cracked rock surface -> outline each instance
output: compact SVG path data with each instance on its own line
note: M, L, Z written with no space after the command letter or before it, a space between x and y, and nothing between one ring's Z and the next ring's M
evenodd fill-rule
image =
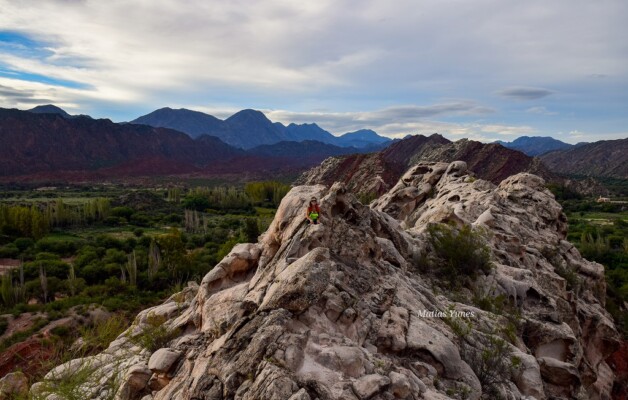
M605 361L618 345L618 333L604 306L605 284L602 265L587 261L566 241L567 219L540 177L528 174L513 175L497 185L473 177L464 163L419 163L405 173L396 186L369 206L362 205L342 184L294 187L284 198L270 227L255 244L238 244L197 286L192 285L160 306L141 312L132 327L93 360L95 379L84 388L94 399L114 375L122 381L116 395L118 399L293 399L471 399L504 397L510 399L609 398L615 376ZM427 226L444 222L456 227L469 226L485 234L493 269L475 279L472 286L450 291L423 267L432 254ZM132 344L127 335L143 331L149 314L166 317L165 326L180 333L165 348L153 353ZM481 362L483 352L494 351L498 343L505 349L509 370L496 371L501 380L491 383ZM302 213L312 195L321 199L321 225L304 225ZM471 298L479 293L488 298L504 298L509 311L482 310ZM577 275L579 287L569 289L559 270L568 268ZM73 371L80 361L74 360L55 369L50 381ZM429 316L429 312L447 314L454 310L469 317Z

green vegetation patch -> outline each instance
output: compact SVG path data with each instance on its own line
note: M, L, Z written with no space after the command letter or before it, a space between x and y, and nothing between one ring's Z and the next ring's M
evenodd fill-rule
M480 274L488 274L492 267L489 248L486 243L486 232L478 231L468 225L458 228L450 225L438 224L428 226L428 239L433 249L433 258L428 264L431 271L441 278L451 287L456 287L468 285Z

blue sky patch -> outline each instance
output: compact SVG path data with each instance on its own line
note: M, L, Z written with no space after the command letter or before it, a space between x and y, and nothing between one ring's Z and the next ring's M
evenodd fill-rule
M0 53L9 54L22 58L38 59L46 62L48 57L55 53L50 49L53 44L35 40L26 35L17 32L9 31L0 31ZM9 66L0 64L0 76L25 81L42 83L70 88L84 89L89 86L75 81L59 79L39 74L22 71L17 70Z
M53 53L50 49L50 43L34 40L25 35L16 32L6 31L0 31L0 52L12 54L17 56L41 59L51 56Z
M16 71L11 69L0 67L0 76L12 79L20 80L25 81L42 83L56 86L60 86L68 88L81 89L85 89L90 87L90 86L79 82L67 80L59 79L38 74Z

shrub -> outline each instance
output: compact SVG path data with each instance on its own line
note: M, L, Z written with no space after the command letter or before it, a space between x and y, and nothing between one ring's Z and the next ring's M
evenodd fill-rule
M483 336L477 342L478 347L471 346L467 341L462 340L460 353L463 360L472 368L482 387L483 391L482 398L491 399L499 398L500 394L499 387L510 383L510 378L520 367L521 361L518 357L514 356L509 344L502 339L494 336Z
M500 294L496 296L485 295L474 293L473 302L476 306L483 310L499 315L503 315L504 310L511 308L507 298L504 294Z
M547 246L541 249L541 253L546 260L554 267L554 272L566 280L566 289L570 291L573 290L576 295L579 295L583 282L579 275L574 269L574 268L568 265L559 254L557 249L552 247Z
M118 297L109 297L103 301L102 305L108 310L113 312L116 311L123 310L125 309L127 304L126 303L122 298Z
M163 324L167 321L166 316L156 315L150 312L146 319L146 325L140 334L130 337L130 339L133 343L150 351L153 352L163 347L166 347L168 343L181 334L179 329L168 330Z
M0 335L4 334L8 327L9 323L6 317L0 317Z
M70 333L70 328L67 326L60 325L55 327L51 329L51 333L54 335L61 337L67 337Z
M118 369L122 360L115 359L113 374L106 374L100 371L94 363L89 359L82 359L75 361L79 364L72 369L72 373L62 372L42 381L41 391L45 396L35 396L32 400L38 400L43 397L48 398L60 398L66 400L84 400L91 394L88 388L96 385L105 386L104 390L99 393L99 398L105 400L113 400L121 384ZM57 355L55 364L60 364L66 361L67 353Z
M150 226L152 223L150 216L146 213L142 212L139 212L132 215L130 221L133 224L137 226L146 227Z
M27 249L31 247L35 244L34 240L30 238L18 238L13 242L18 249L22 252Z
M44 238L37 241L36 245L37 251L41 252L45 252L54 253L60 256L65 257L73 255L77 251L78 244L76 240L61 240L53 238Z
M428 226L428 239L433 248L437 260L432 262L431 269L440 277L444 278L450 286L458 286L467 279L474 280L479 273L487 274L491 271L490 253L484 234L474 231L470 226L466 225L459 229L447 225L437 224Z
M135 210L129 207L123 206L119 207L115 207L111 209L110 213L111 217L122 218L126 220L125 222L130 220L131 216L135 213Z
M126 224L128 221L124 218L111 216L104 219L103 223L108 226L121 226Z
M0 247L0 258L15 258L19 255L20 251L20 249L13 243L11 243L4 246Z
M117 338L126 328L127 322L121 315L113 315L112 317L98 321L91 325L80 328L80 335L83 340L83 347L82 351L86 354L95 354L107 348L111 342Z
M260 234L257 218L244 218L244 225L242 233L246 241L250 243L256 243Z
M358 196L359 201L363 204L366 205L370 204L373 200L377 199L378 197L377 193L373 192L368 192L364 193L360 193Z
M473 303L479 308L497 315L503 316L504 322L499 328L498 333L504 337L511 343L516 344L518 336L521 331L522 316L520 310L513 304L509 300L503 293L496 296L492 296L488 294L481 294L474 290Z

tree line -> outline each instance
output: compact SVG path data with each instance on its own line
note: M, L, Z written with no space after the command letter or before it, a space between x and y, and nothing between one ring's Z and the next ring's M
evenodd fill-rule
M108 217L111 209L109 199L103 198L95 198L81 204L69 205L61 199L43 204L34 204L30 206L18 205L0 204L0 232L10 235L18 233L22 236L37 239L44 237L53 227L60 227L82 225L97 221L101 221Z

